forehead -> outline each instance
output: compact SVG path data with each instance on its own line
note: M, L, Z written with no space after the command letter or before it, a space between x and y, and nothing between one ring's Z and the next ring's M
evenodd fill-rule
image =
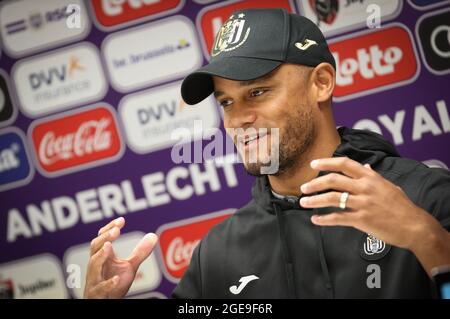
M214 87L214 94L216 97L223 94L226 89L235 88L244 88L249 86L261 84L269 82L292 78L292 72L298 69L301 66L297 65L284 63L278 67L274 70L258 78L250 80L243 81L226 79L218 76L212 76Z

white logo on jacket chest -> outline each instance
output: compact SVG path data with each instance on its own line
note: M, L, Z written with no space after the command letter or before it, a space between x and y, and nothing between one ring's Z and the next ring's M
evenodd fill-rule
M385 248L385 243L372 235L368 234L366 241L364 244L364 251L367 255L371 255L383 252Z
M242 291L247 285L251 281L259 279L260 278L254 275L248 275L250 276L245 276L240 278L239 282L242 283L238 286L234 285L229 288L229 289L231 293L236 295L241 293Z

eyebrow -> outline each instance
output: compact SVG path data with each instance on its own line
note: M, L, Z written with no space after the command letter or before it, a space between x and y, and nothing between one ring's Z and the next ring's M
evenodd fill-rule
M255 79L244 81L239 81L239 86L243 87L244 86L248 86L259 83L264 82L273 77L273 73L271 72L261 77ZM216 99L217 98L223 95L225 95L225 93L221 91L214 91L214 95Z

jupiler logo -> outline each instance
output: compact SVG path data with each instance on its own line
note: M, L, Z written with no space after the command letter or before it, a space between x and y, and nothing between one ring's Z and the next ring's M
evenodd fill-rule
M231 51L239 47L244 44L248 37L250 32L250 27L245 28L245 14L241 13L242 14L238 14L236 18L232 15L229 18L224 24L219 31L216 37L213 47L211 55L216 56L223 52Z

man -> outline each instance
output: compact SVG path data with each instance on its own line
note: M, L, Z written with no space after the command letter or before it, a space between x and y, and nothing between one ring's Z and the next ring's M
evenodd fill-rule
M429 168L418 162L400 158L394 147L378 134L344 128L336 130L331 103L335 80L335 61L320 30L309 19L278 9L238 10L227 20L216 37L209 64L186 77L182 86L182 98L189 104L196 104L213 92L223 110L225 129L254 129L255 134L245 132L232 137L244 160L244 165L249 174L258 176L252 190L253 199L231 217L212 229L194 251L189 268L173 293L176 298L403 298L430 297L432 292L430 275L433 268L450 264L450 175L447 171ZM86 298L123 297L130 286L138 266L151 252L157 240L154 234L146 235L127 260L119 260L113 254L111 244L119 235L125 219L120 218L100 229L98 238L93 240L85 293ZM264 154L252 162L249 155L263 144L278 148L279 169L269 174L261 174L267 159ZM272 140L272 132L278 132L279 143L266 142Z

